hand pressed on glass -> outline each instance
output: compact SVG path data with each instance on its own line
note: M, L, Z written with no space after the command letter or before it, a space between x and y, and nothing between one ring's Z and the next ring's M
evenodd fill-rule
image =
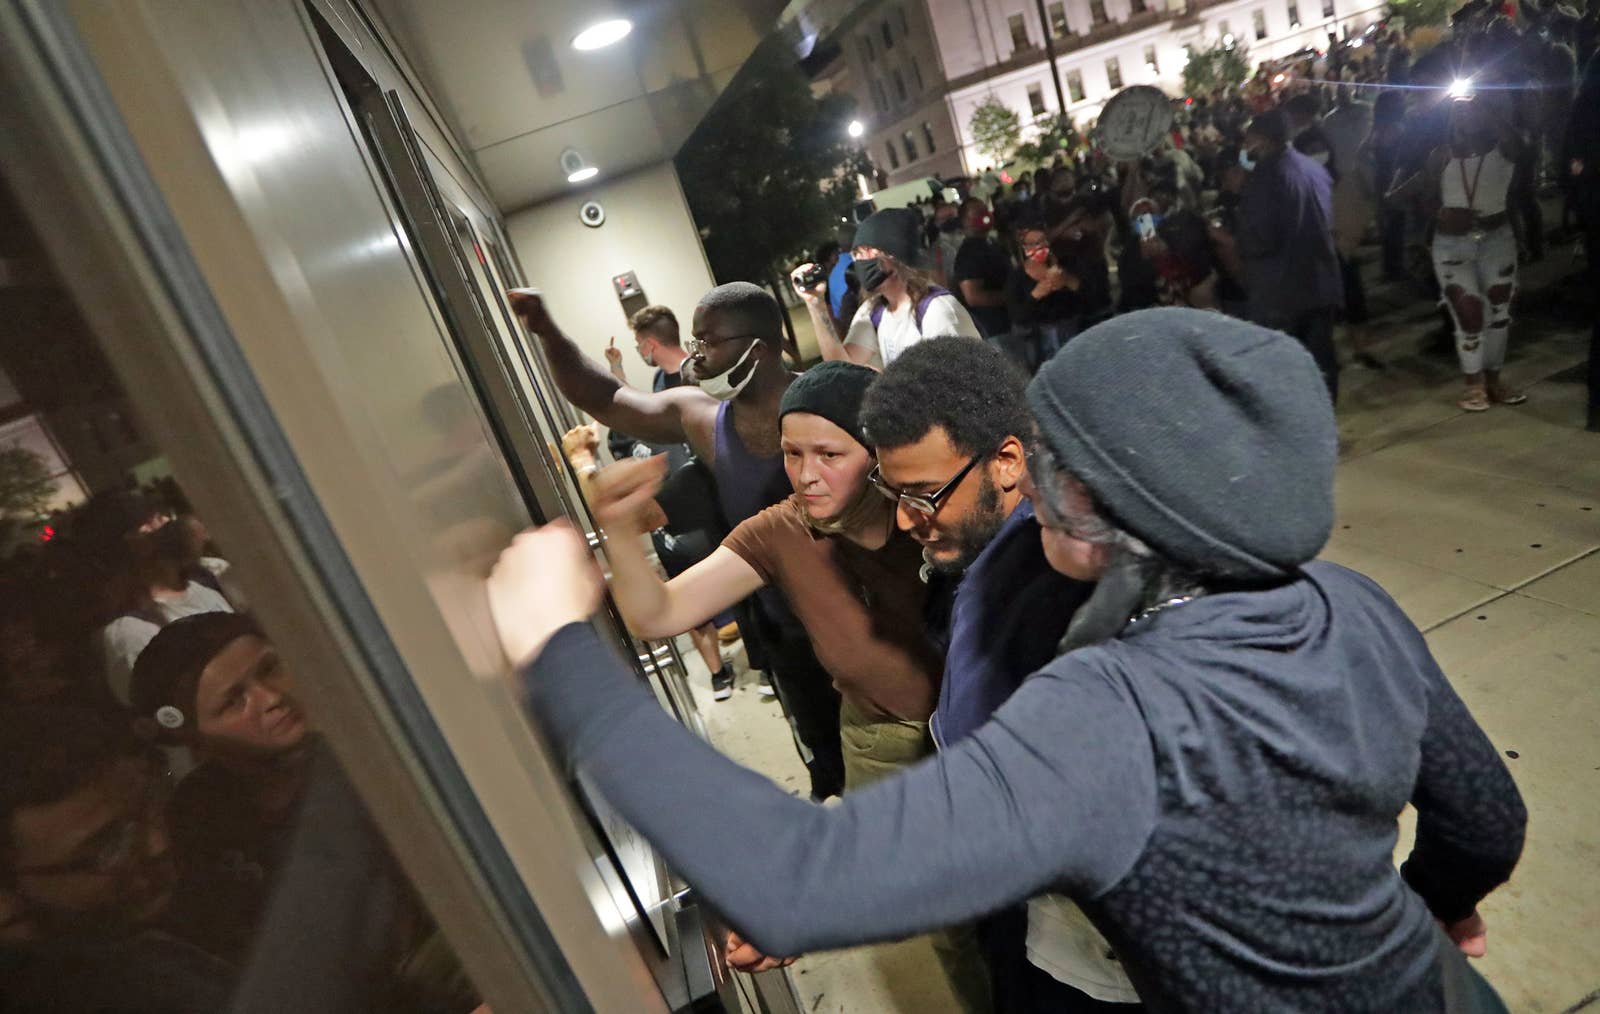
M557 630L571 623L586 621L600 606L605 584L583 535L564 520L519 534L502 553L486 583L489 607L506 656L518 667L534 659Z

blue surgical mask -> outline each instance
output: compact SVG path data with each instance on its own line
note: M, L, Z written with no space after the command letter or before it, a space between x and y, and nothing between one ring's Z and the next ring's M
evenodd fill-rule
M1250 171L1254 169L1256 165L1256 161L1246 149L1241 149L1239 153L1239 163L1245 170Z

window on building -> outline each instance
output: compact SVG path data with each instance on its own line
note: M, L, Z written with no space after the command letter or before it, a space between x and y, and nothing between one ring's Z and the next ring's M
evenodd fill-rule
M870 84L875 104L880 112L887 112L889 108L886 93L880 81L875 78L871 80Z
M1091 19L1093 26L1098 27L1108 23L1108 18L1104 2L1104 0L1090 0Z
M1336 13L1335 4L1334 0L1323 0L1321 12L1323 19L1331 19L1335 17Z
M1302 23L1297 4L1290 2L1287 8L1289 23L1291 28L1296 28L1300 27Z
M922 73L920 69L920 65L914 55L910 59L910 64L915 82L918 93L927 90Z
M862 39L866 62L873 62L876 58L876 51L870 34L862 36Z
M900 167L900 159L895 145L891 139L885 145L891 170L898 170Z
M1029 39L1024 15L1020 13L1014 13L1007 18L1014 50L1026 50L1032 45Z
M1123 88L1123 82L1118 58L1113 57L1106 60L1105 67L1108 83L1111 89L1115 90Z
M928 153L932 154L937 150L935 142L934 130L929 122L922 123L922 131L925 144Z
M1069 70L1067 76L1067 83L1069 99L1074 103L1081 102L1085 99L1085 91L1082 76L1080 70Z
M903 76L898 68L891 69L891 75L897 99L902 104L908 100L908 95Z
M907 161L908 163L915 162L919 157L914 137L912 132L908 130L902 133L902 143Z
M1037 116L1043 114L1046 110L1041 86L1037 84L1028 85L1027 93L1031 114Z
M1258 9L1252 12L1254 34L1255 40L1262 40L1266 38L1268 33L1267 25L1264 10Z
M1055 39L1060 39L1070 34L1063 1L1047 5L1047 12L1051 37Z
M1144 62L1151 72L1159 74L1160 72L1157 50L1154 45L1146 45L1143 50Z
M902 36L910 36L909 24L904 6L897 8L896 12L899 25Z
M1148 11L1146 0L1130 0L1130 6L1131 14L1136 15L1142 14Z
M885 19L880 24L880 31L885 51L891 50L894 44L894 40L889 20Z

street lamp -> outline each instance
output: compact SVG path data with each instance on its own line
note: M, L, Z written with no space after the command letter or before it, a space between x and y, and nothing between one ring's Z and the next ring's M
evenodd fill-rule
M847 127L847 133L851 138L860 139L864 134L865 128L861 121L857 120L852 120Z

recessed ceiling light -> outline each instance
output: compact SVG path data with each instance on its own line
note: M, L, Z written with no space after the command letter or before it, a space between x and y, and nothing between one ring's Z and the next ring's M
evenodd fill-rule
M588 51L597 50L613 44L625 38L632 30L632 22L626 19L613 19L594 24L580 32L572 41L573 48L580 51Z
M580 169L568 175L567 179L569 183L577 183L585 181L592 178L598 174L599 168L590 166Z

